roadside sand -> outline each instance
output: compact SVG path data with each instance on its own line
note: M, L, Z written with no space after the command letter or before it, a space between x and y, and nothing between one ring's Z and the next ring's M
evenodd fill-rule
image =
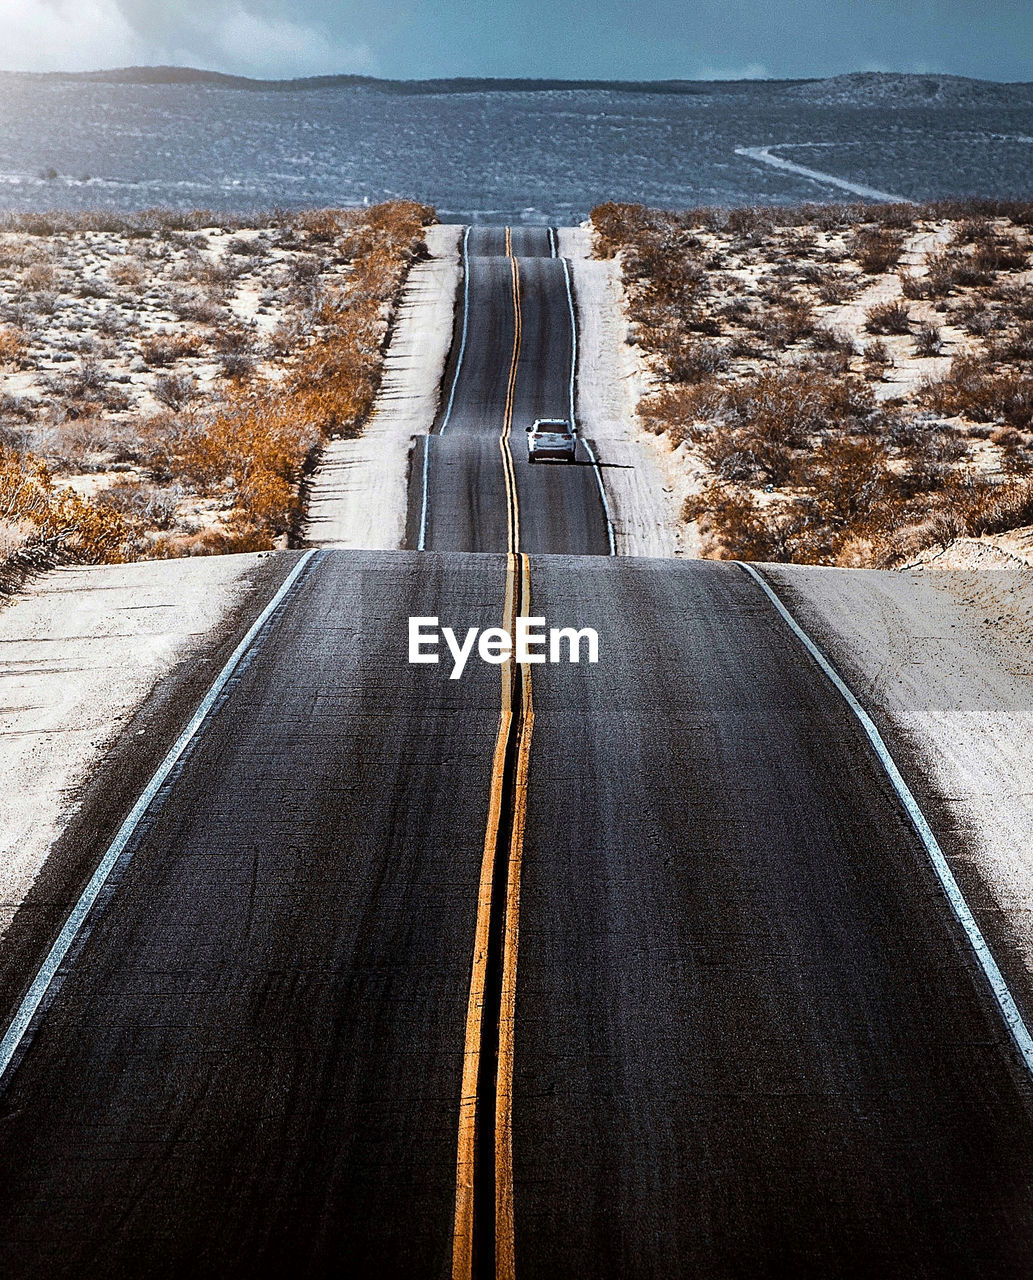
M75 808L76 795L148 695L243 601L253 572L269 553L57 569L36 579L15 601L0 610L0 776L3 780L0 810L0 933L4 933Z
M980 910L998 916L1001 935L1013 942L1029 976L1033 980L1033 859L1029 839L1033 826L1033 602L1033 573L1022 569L908 572L830 569L770 564L764 568L802 625L825 650L862 702L894 727L912 749L920 769L929 778L966 846L962 869L973 871L992 897Z
M409 459L415 436L429 431L437 411L441 379L451 343L456 292L460 276L459 243L463 228L455 225L436 225L426 228L426 243L431 257L412 266L399 306L396 325L385 361L383 379L372 418L360 438L331 440L325 447L309 487L308 513L304 534L305 545L366 549L399 549L405 532Z
M639 428L636 412L637 401L649 390L649 375L630 347L619 263L615 260L599 260L592 257L592 233L590 227L559 228L559 251L571 264L579 331L577 407L582 432L598 444L603 476L611 506L618 555L665 557L697 554L687 545L686 532L678 517L682 499L683 475L667 443Z

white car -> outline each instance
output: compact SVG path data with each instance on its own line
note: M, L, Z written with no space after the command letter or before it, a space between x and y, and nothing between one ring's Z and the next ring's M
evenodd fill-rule
M574 462L576 458L576 429L568 419L538 419L526 429L528 434L528 460L530 464L545 459L567 462Z

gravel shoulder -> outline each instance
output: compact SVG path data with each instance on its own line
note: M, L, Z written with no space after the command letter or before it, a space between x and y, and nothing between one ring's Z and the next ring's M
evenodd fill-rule
M452 338L455 297L460 278L459 243L463 228L456 225L434 225L425 229L429 258L412 266L399 306L395 327L386 356L382 383L372 418L359 438L331 440L325 447L309 485L304 541L307 546L388 550L401 548L405 532L409 462L414 439L430 430L438 408L440 385Z
M948 851L983 925L1029 997L1033 989L1033 854L1029 848L1033 817L1033 634L1033 572L1023 569L868 571L768 565L765 570L806 630L816 639L896 745L906 772L912 772L940 830L946 832Z

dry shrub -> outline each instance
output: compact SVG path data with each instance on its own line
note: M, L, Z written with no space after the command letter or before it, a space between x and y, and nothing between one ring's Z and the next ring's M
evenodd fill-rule
M943 344L942 333L939 327L930 323L922 323L915 337L915 346L916 354L922 357L935 357L941 353Z
M171 410L178 411L199 395L196 379L190 374L158 376L153 389L153 394L158 403Z
M919 277L907 270L903 270L898 273L902 293L905 298L911 300L920 300L926 298L929 294L929 285L925 277Z
M45 464L39 459L0 448L0 524L22 530L23 543L7 557L27 567L56 558L71 558L93 562L118 562L125 558L130 535L126 522L119 514L80 497L70 489L57 489Z
M148 529L168 529L175 523L178 507L186 493L181 485L158 486L147 481L127 481L118 482L105 488L96 500L98 504L115 512Z
M152 367L167 367L182 359L199 355L203 348L203 340L200 334L193 332L159 333L141 343L141 358Z
M863 361L866 377L878 379L884 376L885 370L894 364L892 354L884 341L877 339L866 344L863 351Z
M818 294L821 301L829 305L837 305L847 301L855 291L856 283L848 277L837 273L832 273L823 278L818 287Z
M37 262L27 268L21 278L21 286L24 291L37 293L52 290L55 285L56 277L52 266L45 262Z
M290 319L278 323L268 337L268 353L274 357L282 357L291 355L302 341L303 331L299 322L295 319Z
M339 214L330 208L320 210L304 211L297 217L297 227L310 243L333 243L341 234L343 228Z
M974 536L998 533L1033 524L1033 480L1026 480L1019 484L1005 484L983 483L973 487L963 508L966 531Z
M170 305L173 312L182 320L210 326L214 326L224 322L227 316L226 309L207 292L197 290L193 291L177 291L170 300Z
M353 258L353 267L338 291L324 300L315 318L316 328L279 382L246 381L243 375L253 373L251 331L237 327L220 334L223 366L239 376L220 404L204 410L168 415L150 424L151 464L158 473L205 495L224 495L232 499L232 508L221 529L191 536L171 535L154 546L152 555L200 554L263 549L293 529L301 514L299 483L308 460L325 434L358 434L377 394L389 310L395 303L411 262L422 246L423 226L433 212L412 202L397 202L357 213L342 212L304 220L308 235L334 234L336 247Z
M885 227L863 228L854 237L852 247L854 255L857 259L862 271L867 274L882 274L896 266L900 258L903 245L903 235Z
M727 480L768 482L776 485L791 481L796 471L799 451L805 449L810 437L845 423L864 423L874 410L874 401L867 385L855 378L833 376L823 371L788 368L762 372L738 383L712 382L647 398L640 409L645 426L658 432L667 430L677 444L688 438L696 442L715 473Z
M991 282L993 273L978 262L973 254L956 250L941 250L927 257L927 273L925 277L927 296L938 298L946 297L958 288L982 286Z
M1001 222L1033 226L1033 204L967 201L930 206L809 208L668 213L636 205L601 205L592 215L599 256L620 256L634 336L671 384L639 403L643 426L690 448L708 477L701 493L686 501L684 516L698 521L706 554L846 565L896 564L934 542L1033 521L1033 384L1026 361L1033 360L1033 302L1021 283L993 283L997 273L1026 267L1025 237L1005 234ZM936 324L911 325L907 300L963 294L958 303L935 308L986 341L986 357L953 362L951 373L917 395L928 416L914 414L916 392L876 405L866 379L883 378L892 358L887 342L874 336L863 350L865 378L849 373L852 343L816 326L805 306L796 311L796 282L834 303L861 287L861 273L828 275L850 249L869 274L897 269L904 297L871 309L866 327L871 334L914 334L914 353L929 357L942 352L943 335ZM951 244L929 257L925 276L899 268L905 233L919 223L969 219ZM845 250L834 241L803 267L783 261L788 246L813 255L815 248L778 231L781 226L844 232ZM762 375L739 360L770 359L799 336L810 336L811 355ZM735 277L708 274L719 257L730 271L764 260L771 268L735 296ZM987 439L1001 470L980 481L968 437ZM719 346L692 337L708 325L734 328ZM961 432L929 419L958 413L969 418ZM699 238L703 230L725 236L719 255ZM768 306L759 308L745 295L758 292ZM988 291L977 296L963 293L979 285ZM767 339L764 349L744 329Z
M1003 236L978 243L973 254L973 262L977 271L992 274L1001 271L1023 271L1028 264L1028 251L1012 237Z
M727 367L726 349L718 343L699 341L680 334L680 342L676 339L664 352L669 378L674 382L686 384L698 383L707 380Z
M926 547L966 533L977 534L1003 530L1033 520L1033 484L995 484L965 480L944 465L928 471L922 479L914 469L894 470L890 446L885 440L832 431L813 449L798 456L792 492L762 505L750 490L716 479L686 505L684 517L699 520L708 553L714 556L850 566L891 565L915 556Z
M112 281L117 285L134 290L139 289L144 283L146 279L146 273L137 261L129 260L123 260L110 267L108 273Z
M974 215L958 219L953 229L951 237L951 244L961 246L992 240L994 236L994 228L989 219L984 215Z
M948 417L961 416L977 422L1003 422L1027 430L1033 422L1033 381L1015 370L996 372L986 358L978 356L955 356L945 377L927 385L921 393L922 402L934 412Z
M1033 321L1033 292L1026 283L1006 282L998 283L988 291L988 297L1002 306L1002 311L1012 322Z
M324 432L358 432L373 404L392 312L411 262L424 250L423 227L434 211L406 201L368 209L277 216L278 238L296 244L293 226L313 245L332 242L334 258L352 262L337 291L320 297L317 312L296 320L280 354L290 356L275 381L255 378L230 384L217 404L201 401L193 378L172 371L156 380L155 394L166 411L139 421L104 419L95 410L114 393L93 351L66 374L51 377L64 419L4 431L0 488L0 522L6 538L48 557L71 556L94 560L268 549L293 530L300 515L299 480ZM56 458L76 468L110 466L113 453L151 469L149 479L120 481L90 501L56 489L43 462L27 452L30 433ZM141 356L158 370L205 350L201 332L154 334L141 343ZM254 332L226 325L209 341L236 373L251 372ZM191 272L214 286L229 281L255 246L228 244L229 264L191 263ZM168 251L155 237L165 224L139 215L128 224L138 229L148 258ZM198 499L215 528L183 530ZM203 295L180 293L177 310L203 304ZM185 226L211 225L211 215L184 218ZM62 216L38 223L40 233L64 222ZM124 427L125 449L114 441Z
M267 532L232 518L228 523L194 532L179 531L162 534L150 541L146 551L149 559L164 559L249 553L271 550L275 545Z
M641 234L642 230L656 222L656 214L643 205L627 203L608 202L594 208L590 216L595 236L595 246L600 257L612 258Z
M815 350L823 352L839 352L849 357L856 353L856 345L852 336L848 331L841 329L835 329L827 325L816 326L811 337L811 344Z
M899 301L887 301L868 308L866 312L865 327L868 332L879 334L908 334L910 324L910 313L906 303Z
M230 490L245 522L269 535L288 533L299 516L298 484L307 457L320 438L314 426L298 416L291 402L268 392L241 392L234 395L215 412L175 421L165 442L166 464L170 473L204 495Z
M342 239L341 250L354 258L352 270L340 289L325 299L317 316L321 335L300 352L286 386L297 412L323 434L356 434L373 405L379 386L383 343L386 335L385 313L399 293L409 267L422 248L423 225L432 212L415 202L395 202L364 211L364 217L349 227Z
M900 525L883 536L873 556L873 562L885 568L911 561L929 547L944 546L960 536L979 537L1003 532L1033 524L1033 480L995 482L985 478L970 477L953 485L945 495L945 501L921 518Z
M1033 361L1033 324L1027 321L1019 325L1017 329L1003 338L993 342L991 354L996 359L1009 362Z

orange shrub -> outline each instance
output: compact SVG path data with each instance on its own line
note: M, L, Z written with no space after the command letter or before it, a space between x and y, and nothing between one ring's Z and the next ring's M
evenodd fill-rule
M16 455L0 447L0 523L20 525L26 532L24 546L17 554L25 563L32 563L45 556L72 558L95 562L116 562L125 559L131 531L122 515L77 496L72 490L56 488L45 464L38 459Z
M26 338L19 330L9 328L0 328L0 364L16 363L25 355L27 348Z

